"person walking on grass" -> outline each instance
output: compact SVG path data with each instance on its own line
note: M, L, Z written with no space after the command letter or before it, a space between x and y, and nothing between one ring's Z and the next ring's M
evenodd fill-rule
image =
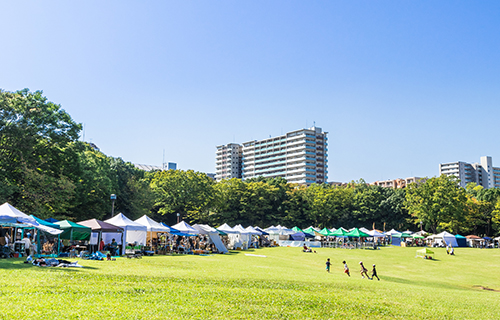
M329 274L330 272L330 268L331 264L330 262L330 258L328 258L326 262L326 270Z
M361 268L360 270L360 274L361 274L363 279L365 278L365 274L367 278L371 280L372 279L368 276L367 271L368 271L364 266L362 261L359 262Z
M376 267L376 266L377 265L373 264L372 274L372 278L371 278L373 281L374 277L377 277L378 280L380 280L377 274Z
M347 265L346 261L341 262L344 264L344 273L346 273L350 278L350 274L349 269Z

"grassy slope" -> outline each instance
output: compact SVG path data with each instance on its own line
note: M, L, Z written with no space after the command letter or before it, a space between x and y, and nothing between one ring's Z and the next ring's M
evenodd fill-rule
M477 289L479 285L500 290L500 275L497 271L500 264L500 250L456 249L457 256L447 256L444 249L435 249L437 262L414 258L416 249L389 247L377 251L365 250L319 249L317 254L302 253L299 248L271 248L213 256L166 256L146 257L141 260L119 259L115 261L79 261L86 269L39 268L23 264L20 259L0 260L0 319L29 319L49 316L54 319L93 318L143 319L190 318L248 319L253 318L279 319L378 318L404 318L451 319L464 318L493 319L498 317L500 292ZM381 281L370 281L360 277L358 264L361 259L370 270L372 263L376 263ZM351 269L351 278L344 275L342 262L345 258ZM324 269L326 258L332 258L332 272L328 275ZM245 252L266 255L266 258L246 256Z

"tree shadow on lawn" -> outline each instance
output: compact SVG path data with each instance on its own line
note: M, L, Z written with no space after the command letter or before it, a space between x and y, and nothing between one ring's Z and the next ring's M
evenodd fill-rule
M30 263L24 263L25 259L8 259L4 260L0 260L0 269L5 270L16 270L20 269L41 270L57 270L73 272L78 271L82 271L79 269L91 269L95 270L100 268L87 266L83 266L83 268L67 267L41 267L35 266Z
M472 289L470 288L469 288L457 285L451 285L451 284L434 281L423 281L411 280L403 278L388 276L385 275L380 279L390 282L415 286L428 287L430 287L440 289L464 290L470 291Z

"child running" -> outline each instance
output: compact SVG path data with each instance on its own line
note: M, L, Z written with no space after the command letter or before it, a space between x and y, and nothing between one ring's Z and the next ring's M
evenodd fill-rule
M380 280L377 274L376 267L375 263L374 265L373 263L372 275L372 279L373 281L374 277L377 277L378 280Z
M368 276L367 271L368 271L364 266L362 261L359 262L361 268L360 273L361 274L363 279L365 278L365 274L367 278L371 280L372 279Z
M328 258L326 262L326 270L329 274L330 272L330 268L331 264L330 262L330 258Z
M347 265L346 261L341 262L344 264L344 273L346 273L350 278L350 274L349 269Z

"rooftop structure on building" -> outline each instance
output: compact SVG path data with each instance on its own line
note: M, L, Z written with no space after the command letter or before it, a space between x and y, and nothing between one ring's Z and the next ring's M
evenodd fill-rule
M271 178L280 177L285 178L288 182L300 184L325 183L328 177L327 140L327 132L323 132L321 128L313 127L311 128L292 131L280 136L246 142L241 145L235 143L217 147L216 164L216 175L217 181L228 178L240 178L244 180L259 177Z
M215 177L216 181L220 181L224 179L238 178L241 179L242 177L242 146L238 144L234 143L229 143L231 144L217 146L216 157L216 172Z
M468 183L475 183L482 186L486 189L493 188L500 188L500 168L492 166L492 158L489 156L484 156L480 158L480 163L468 163L460 161L447 163L443 163L439 165L439 175L456 176L460 180L459 185L465 188Z
M142 170L147 171L155 171L172 170L176 170L177 168L177 164L175 163L170 162L168 163L164 163L163 166L159 166L142 164L134 164L135 167Z
M411 177L407 178L401 178L389 180L380 181L376 181L372 183L369 184L383 187L399 189L400 188L404 188L408 186L409 184L414 183L419 183L425 181L425 178L417 177Z

